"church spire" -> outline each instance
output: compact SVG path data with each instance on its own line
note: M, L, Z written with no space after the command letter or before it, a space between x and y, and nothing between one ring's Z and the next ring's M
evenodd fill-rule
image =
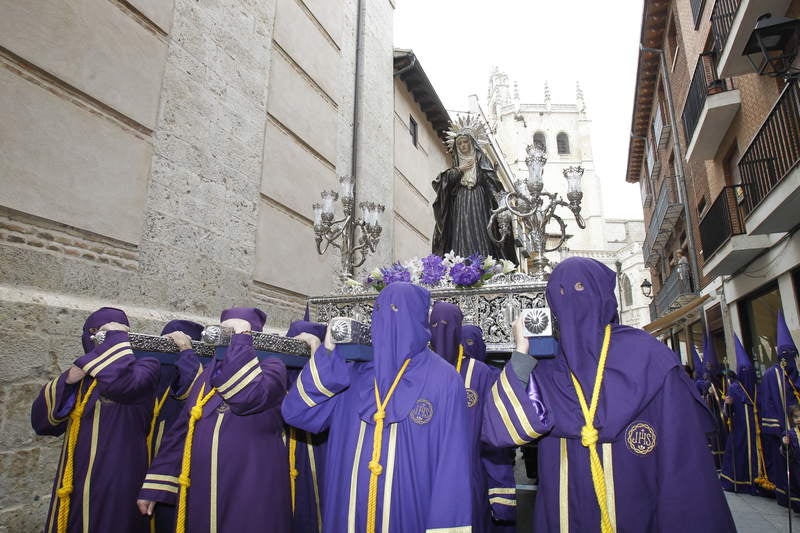
M585 100L584 99L584 95L579 81L576 81L576 103L578 111L582 114L585 114L586 110Z
M544 85L544 101L546 109L549 112L551 109L551 93L548 81L545 80Z

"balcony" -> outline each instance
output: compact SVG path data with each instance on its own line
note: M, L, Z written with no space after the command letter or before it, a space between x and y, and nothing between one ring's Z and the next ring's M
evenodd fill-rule
M641 198L643 208L651 208L653 201L652 195L650 191L650 185L649 180L646 176L642 176L639 181Z
M670 125L664 123L660 104L656 104L656 111L653 124L653 129L654 139L657 145L657 149L663 149L670 135L671 129Z
M712 204L699 224L700 235L705 263L703 269L704 275L713 277L732 274L753 260L761 251L769 246L769 238L765 236L747 236L745 231L743 202L744 198L743 188L738 186L726 186Z
M676 265L663 285L651 304L651 319L654 320L663 316L668 313L673 311L696 299L697 295L693 290L691 276L688 262L683 262Z
M728 78L753 72L753 68L747 58L742 53L759 17L764 14L771 13L773 17L784 16L791 0L716 0L711 19L716 48L718 52L717 78Z
M656 265L665 245L668 241L683 210L683 206L678 201L673 177L665 177L661 185L654 210L648 227L645 241L643 247L643 254L646 266L652 267Z
M786 86L761 127L739 161L738 166L745 192L744 207L748 232L754 235L784 232L793 228L800 218L800 151L800 82L794 81Z
M740 108L741 100L739 91L733 88L732 79L716 79L712 53L700 54L684 107L682 118L686 139L690 139L686 154L686 159L693 162L713 159L734 117Z

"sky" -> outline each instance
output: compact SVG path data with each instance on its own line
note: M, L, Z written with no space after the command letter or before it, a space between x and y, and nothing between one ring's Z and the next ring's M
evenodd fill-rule
M549 83L553 103L574 103L576 81L580 82L592 123L592 141L596 172L602 181L605 213L608 218L642 218L639 186L625 181L643 0L621 0L614 2L582 0L397 0L394 18L394 47L412 49L446 107L455 111L468 109L468 95L477 94L485 110L489 75L495 66L507 73L511 82L518 81L521 103L543 103L544 81Z

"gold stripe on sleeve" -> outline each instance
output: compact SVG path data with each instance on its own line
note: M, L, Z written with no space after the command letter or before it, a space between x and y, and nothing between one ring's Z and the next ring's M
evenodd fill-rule
M91 370L98 364L105 360L109 356L117 351L125 348L130 349L130 344L128 341L124 341L113 346L91 361L85 365L82 369L84 372L91 373Z
M262 373L262 370L260 366L257 366L253 371L244 378L234 387L223 393L220 393L225 400L234 396L250 384L256 377Z
M125 349L107 358L107 359L88 373L92 376L96 377L98 373L116 361L127 355L133 355L133 351L129 349Z
M165 484L157 483L150 483L146 482L142 484L142 489L156 490L169 492L177 494L179 490L179 488L175 486Z
M254 357L254 358L249 361L230 378L224 383L221 386L217 387L217 391L221 394L224 394L226 390L233 386L238 380L247 374L252 371L252 369L258 365L259 363L258 359Z
M498 386L496 382L491 389L494 404L497 411L500 416L509 435L515 444L519 445L523 445L527 443L519 434L511 421L505 405L503 404L498 392Z
M304 386L302 382L303 372L301 371L297 378L296 383L298 392L306 405L309 407L313 407L317 405L308 395L305 390Z
M516 500L507 498L505 498L498 496L489 498L490 504L500 504L510 506L516 506Z
M190 385L187 386L184 393L176 396L176 399L180 401L185 401L191 393L193 387L197 380L202 373L204 367L200 366L197 371Z
M313 355L310 360L309 365L313 381L318 390L323 394L330 398L335 394L323 385L318 373L318 371L315 362L315 358Z
M528 436L533 439L539 438L541 435L534 430L520 402L510 384L505 369L500 376L500 380L504 391L512 405L516 416L520 422Z
M515 495L516 493L516 488L511 487L509 488L490 488L488 492L489 495L498 494L507 494Z

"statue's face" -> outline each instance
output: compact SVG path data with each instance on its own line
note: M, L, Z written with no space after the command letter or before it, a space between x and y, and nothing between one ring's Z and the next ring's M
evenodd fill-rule
M456 139L456 145L458 150L460 154L465 155L470 155L472 147L469 137L465 136L461 136Z

